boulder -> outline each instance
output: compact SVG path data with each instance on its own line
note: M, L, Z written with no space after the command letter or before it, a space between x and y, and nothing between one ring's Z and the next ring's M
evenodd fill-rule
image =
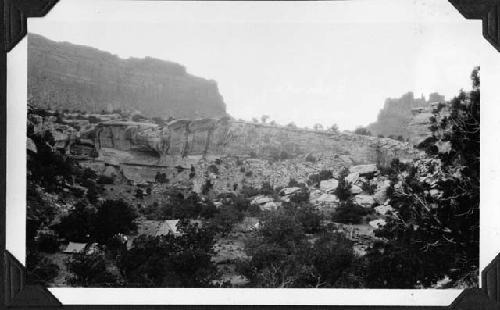
M275 200L271 197L263 196L264 195L260 195L255 197L254 197L251 202L252 205L263 205L270 202L272 202Z
M353 162L352 158L348 155L341 155L338 157L348 165L352 165L353 163Z
M384 180L383 182L379 182L377 185L377 189L374 195L374 198L377 203L383 204L387 199L387 190L391 185L391 181L389 180Z
M349 183L353 184L358 180L359 176L359 173L351 173L344 179Z
M383 219L375 219L377 220L373 220L369 222L369 225L374 228L377 229L385 226L386 225L386 221Z
M429 191L429 195L434 198L439 198L443 193L443 192L437 189L432 189Z
M339 202L339 200L336 195L328 194L323 194L320 196L315 200L313 205L322 213L325 215L331 214L338 206Z
M274 211L278 209L281 205L281 203L279 202L270 201L270 202L265 203L261 205L259 205L260 210L263 211Z
M350 190L353 195L355 195L359 194L363 191L360 187L356 185L352 185L351 188L351 190Z
M309 202L314 205L323 205L336 206L339 202L339 200L337 196L332 194L323 193L323 192L319 190L315 190L310 193L309 200Z
M389 205L381 205L374 208L374 209L377 213L381 215L385 215L389 212L392 212L394 209Z
M37 153L37 149L36 145L31 138L27 138L27 150L28 150L34 153Z
M280 191L280 195L285 196L287 196L295 193L301 190L301 188L299 187L292 187L288 188L284 188Z
M318 198L323 194L322 191L318 190L314 190L309 193L309 202L313 204L315 204Z
M337 188L339 183L338 180L334 179L330 179L328 180L322 180L320 183L320 188L322 191L329 192L335 191Z
M113 178L117 176L118 174L118 172L116 168L112 166L106 166L102 174L103 176Z
M319 204L327 204L331 205L339 203L339 200L337 196L332 194L322 194L321 196L316 199L316 203Z
M373 196L369 195L356 195L354 198L354 202L359 205L365 208L370 208L375 202Z
M361 176L373 176L378 170L376 164L368 164L366 165L359 165L350 167L349 170L350 173L358 173L360 177Z

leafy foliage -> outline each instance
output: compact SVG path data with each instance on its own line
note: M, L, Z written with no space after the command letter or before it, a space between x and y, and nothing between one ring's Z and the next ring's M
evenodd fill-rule
M88 205L81 201L66 216L62 217L60 223L54 225L54 229L62 236L71 241L84 242L96 241L105 245L115 235L119 233L128 234L136 229L136 225L134 221L137 217L136 209L122 200L106 200L102 205L97 208Z
M171 234L154 237L143 235L134 240L134 246L121 257L118 263L120 270L129 286L146 287L212 287L211 281L217 278L217 270L215 264L210 260L213 253L214 235L211 230L198 227L186 220L178 222L178 229L181 233L180 237Z
M59 267L46 257L42 256L39 252L33 249L28 248L27 251L26 263L27 271L27 280L28 284L36 284L47 285L58 275L59 271Z
M122 234L128 234L136 230L137 226L134 221L138 216L135 208L122 200L106 200L102 205L98 207L97 211L93 220L93 225L95 230L94 233L95 240L99 243L104 244L108 243L114 235L121 233Z
M84 201L79 201L67 215L62 217L59 223L53 226L57 233L68 240L85 243L90 241L95 230L94 226L94 222L96 211L95 207L87 205Z
M49 192L53 192L60 191L73 181L72 176L79 174L79 168L71 159L54 150L55 141L52 135L48 130L41 134L35 134L32 127L28 126L28 136L35 144L37 149L37 153L30 153L27 159L27 163L28 179L32 182L39 185Z
M102 254L98 253L87 255L76 255L67 259L66 262L67 269L72 273L67 278L68 283L76 286L89 287L101 287L106 286L111 287L116 286L116 282L117 280L115 276L106 269L106 262Z
M349 277L354 259L352 248L352 243L341 234L325 232L321 232L320 238L311 244L308 239L303 228L308 229L308 225L300 225L301 211L295 215L277 212L269 214L261 223L262 225L254 239L249 240L248 250L251 257L250 261L240 263L238 270L251 280L252 287L337 287L339 280Z
M303 203L297 210L296 215L295 214L297 220L302 226L305 233L310 234L318 233L321 229L321 223L322 217L319 211L313 206L307 203Z
M335 222L343 223L356 224L361 223L364 216L369 215L370 211L354 203L350 200L341 202L335 211L332 216L332 220Z
M347 175L348 176L349 172L347 168L343 168L341 172L339 177L339 181L337 189L335 190L335 194L339 199L341 201L348 201L352 198L351 189L352 185L346 180Z

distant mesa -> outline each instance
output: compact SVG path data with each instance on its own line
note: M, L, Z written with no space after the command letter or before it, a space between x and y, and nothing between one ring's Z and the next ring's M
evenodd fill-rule
M168 118L168 117L193 119L198 118L219 118L227 115L225 104L215 81L197 77L186 72L186 67L176 63L147 57L143 59L132 58L122 59L115 55L87 46L76 45L66 42L55 42L36 34L28 34L28 98L36 105L43 108L77 110L92 112L119 110L137 110L146 116Z
M369 131L374 135L392 136L396 137L401 136L405 139L410 138L412 141L412 130L408 128L415 115L430 108L432 102L445 102L445 97L437 93L431 93L427 101L424 97L419 98L415 98L413 92L409 92L398 98L389 98L385 100L384 108L380 110L376 121L368 126Z

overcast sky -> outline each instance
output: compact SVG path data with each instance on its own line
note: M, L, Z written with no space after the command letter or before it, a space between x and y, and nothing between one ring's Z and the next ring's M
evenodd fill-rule
M265 114L283 125L292 121L301 126L311 126L317 122L327 126L336 123L342 129L350 129L373 122L386 97L398 97L411 90L418 96L436 91L450 98L461 88L470 89L469 74L481 57L498 57L491 46L482 38L481 21L467 21L445 0L366 0L315 2L213 2L62 0L45 18L29 19L29 31L55 40L87 45L115 54L122 58L148 56L180 63L192 74L217 81L229 113L237 118L250 119Z

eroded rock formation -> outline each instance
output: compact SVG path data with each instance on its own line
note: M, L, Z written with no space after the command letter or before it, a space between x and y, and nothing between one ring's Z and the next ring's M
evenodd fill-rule
M427 101L424 97L419 98L415 98L413 93L410 92L398 98L389 98L385 100L384 108L380 110L377 119L377 121L369 125L368 128L374 135L383 135L387 137L391 135L395 137L401 136L406 139L410 137L411 133L408 128L413 116L412 111L415 109L428 109L433 102L444 102L445 97L436 93L431 93Z

